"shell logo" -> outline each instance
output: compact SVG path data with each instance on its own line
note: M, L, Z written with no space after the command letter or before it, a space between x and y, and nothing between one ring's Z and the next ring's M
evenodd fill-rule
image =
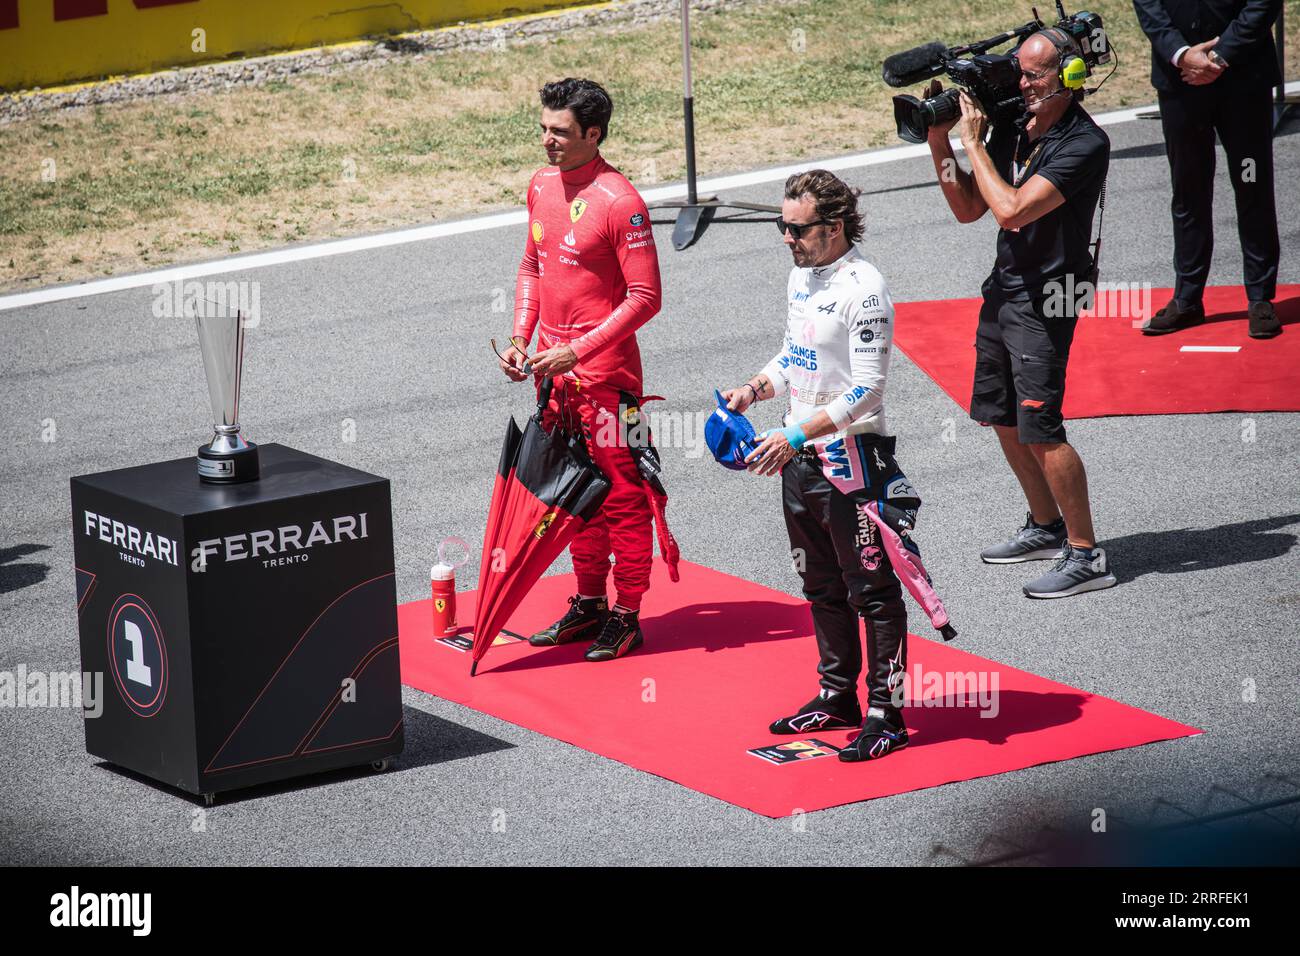
M532 238L535 243L542 243L544 236L544 232L542 224L539 220L534 220L532 224Z

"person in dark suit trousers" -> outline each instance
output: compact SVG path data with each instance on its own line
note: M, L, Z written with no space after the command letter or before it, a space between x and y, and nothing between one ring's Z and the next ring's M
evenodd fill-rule
M1176 282L1173 299L1143 325L1144 335L1166 334L1205 321L1202 297L1210 266L1213 245L1212 216L1216 131L1227 155L1234 190L1248 301L1249 335L1269 339L1282 331L1271 302L1275 296L1280 249L1274 192L1271 88L1282 82L1271 30L1283 0L1134 0L1138 21L1152 43L1152 84L1156 88L1173 185L1172 211L1174 232Z

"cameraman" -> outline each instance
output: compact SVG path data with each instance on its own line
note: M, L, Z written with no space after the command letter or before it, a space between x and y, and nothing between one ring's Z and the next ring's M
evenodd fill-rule
M1077 319L1072 297L1061 292L1090 281L1093 263L1089 250L1093 217L1108 168L1110 141L1081 106L1082 91L1066 89L1060 72L1064 61L1080 52L1065 32L1051 27L1030 36L1016 52L1027 119L995 127L985 144L989 121L974 99L961 92L961 117L930 127L928 141L943 193L959 223L974 222L991 209L999 226L994 270L983 285L970 416L977 422L994 425L1007 460L1023 490L1030 508L1026 523L1012 538L981 551L985 563L1008 563L1055 558L1050 570L1023 586L1030 598L1063 597L1115 585L1104 551L1096 546L1083 462L1066 439L1062 413L1067 361ZM972 173L958 166L949 143L948 132L957 122ZM941 85L933 80L926 96L938 95Z

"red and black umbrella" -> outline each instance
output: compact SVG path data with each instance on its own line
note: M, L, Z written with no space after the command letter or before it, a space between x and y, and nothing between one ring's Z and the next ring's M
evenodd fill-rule
M491 501L481 560L472 654L471 674L519 603L573 539L597 513L609 492L610 482L589 457L579 435L567 433L558 423L550 432L542 427L542 418L554 384L548 377L540 388L537 410L521 431L512 418L508 424Z

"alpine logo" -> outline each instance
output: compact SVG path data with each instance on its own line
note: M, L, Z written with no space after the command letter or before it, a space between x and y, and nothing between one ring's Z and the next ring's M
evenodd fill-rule
M837 302L831 302L817 307L817 311L827 314L833 314L837 306Z

